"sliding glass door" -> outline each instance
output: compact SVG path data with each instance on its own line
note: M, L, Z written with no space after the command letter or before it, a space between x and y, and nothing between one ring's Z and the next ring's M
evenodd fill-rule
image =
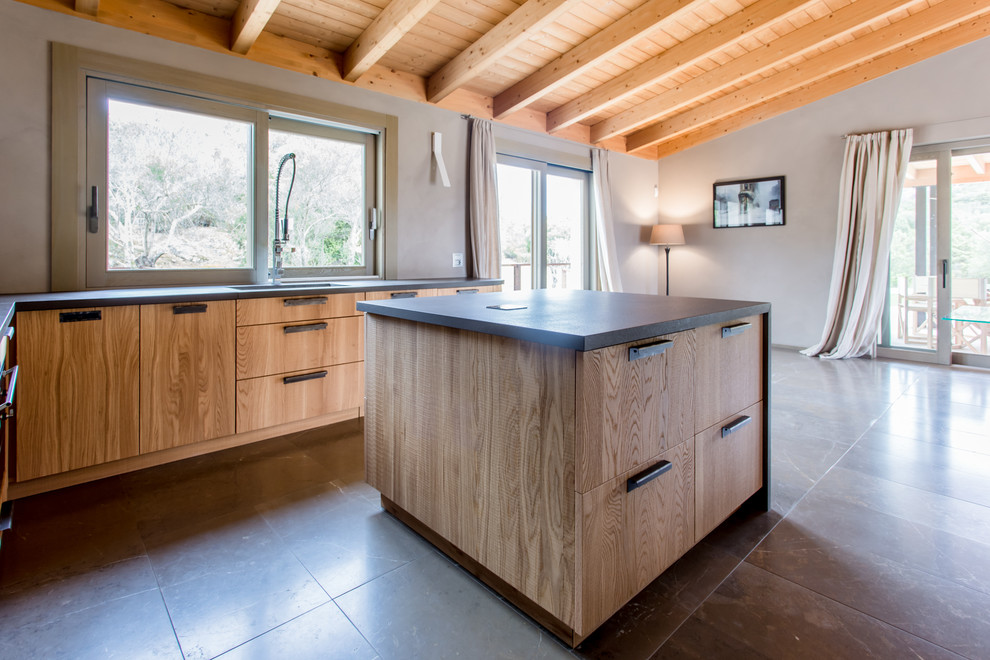
M990 184L990 145L956 144L914 149L895 225L891 251L889 286L881 342L885 355L947 364L951 363L990 366Z

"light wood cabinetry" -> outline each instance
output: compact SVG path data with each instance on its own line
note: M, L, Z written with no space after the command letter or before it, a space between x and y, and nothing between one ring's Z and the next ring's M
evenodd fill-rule
M285 323L357 315L356 303L365 299L365 293L335 293L333 294L305 294L268 298L241 299L237 301L237 325L242 326L273 323Z
M478 293L500 292L502 289L502 285L490 285L488 286L470 286L451 288L441 288L437 290L435 295L464 295Z
M17 312L16 318L19 373L17 421L16 480L23 481L137 455L139 451L138 405L139 401L139 308L135 306Z
M199 442L234 433L234 300L184 304L143 305L140 312L141 342L141 452L146 453Z
M253 378L237 381L237 432L241 433L324 415L333 412L356 408L363 406L363 362L353 362L309 371L292 372L282 375Z
M341 318L325 318L302 323L297 322L244 326L237 327L237 378L242 379L345 363L363 361L363 320L359 315Z
M697 361L695 395L696 432L700 432L762 399L763 395L764 330L762 316L751 316L729 322L709 325L697 329Z
M426 289L415 289L388 291L374 291L366 293L366 301L372 301L424 297L430 297L438 295L438 290L434 288ZM447 291L447 289L440 289L439 291Z

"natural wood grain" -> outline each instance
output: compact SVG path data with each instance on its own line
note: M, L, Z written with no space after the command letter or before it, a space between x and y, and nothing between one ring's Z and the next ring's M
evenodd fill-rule
M473 293L479 293L500 292L502 289L502 285L492 285L488 286L468 286L456 288L445 288L437 289L435 295L470 295Z
M584 493L629 470L643 465L660 453L694 436L694 412L695 330L690 330L673 335L613 346L577 354L577 416L575 446L577 491ZM662 341L672 341L673 345L660 355L629 361L628 348L654 344Z
M278 6L281 0L241 0L231 22L231 43L230 48L234 53L244 54L249 51L260 35Z
M235 301L208 301L205 313L175 314L173 304L142 305L140 312L141 344L141 452L146 453L224 436L234 432L235 330Z
M573 482L574 353L566 349L376 316L367 315L367 358L366 474L370 485L561 621L571 624L574 605L574 529L575 497Z
M757 315L725 323L709 325L696 330L697 334L695 400L695 432L700 432L762 399L763 387L763 316ZM737 325L750 322L751 327L740 334L724 338L720 335L722 328Z
M410 297L431 297L437 295L437 289L412 289L408 290L380 291L366 292L366 301L371 301L388 300L394 297L404 297L408 294L416 294Z
M363 360L363 317L352 316L301 323L252 325L237 327L236 378L241 379L299 371ZM285 329L316 327L317 329L287 333ZM327 327L319 329L323 323Z
M385 8L347 49L343 59L342 77L346 80L353 82L366 72L439 2L439 0L392 0Z
M302 294L271 298L242 299L237 301L237 326L275 323L288 323L357 315L356 303L365 299L365 293L335 293L333 294ZM303 302L315 304L292 305L292 302ZM287 300L291 305L286 305Z
M93 16L97 16L100 4L100 0L75 0L74 5L75 11Z
M581 578L575 627L575 638L587 636L695 544L695 447L692 439L646 461L647 467L665 460L673 464L669 471L631 492L627 492L626 481L642 468L633 469L578 497L578 522L581 527L578 560Z
M363 362L353 362L339 365L237 381L237 433L243 433L353 408L363 405L364 385ZM285 384L283 378L322 371L327 371L326 377Z
M139 449L138 401L139 379L139 312L137 306L90 308L101 313L101 320L60 323L60 313L88 310L56 310L18 312L16 316L18 360L20 368L17 395L17 415L16 480L24 481L136 455Z
M763 465L763 404L759 402L726 418L696 435L696 540L700 540L721 523L748 498L762 487L764 482ZM743 415L750 416L753 421L723 438L721 434L722 426Z

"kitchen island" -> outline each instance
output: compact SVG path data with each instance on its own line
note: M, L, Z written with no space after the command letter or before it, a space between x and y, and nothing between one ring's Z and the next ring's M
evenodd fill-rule
M769 304L748 302L596 292L543 290L429 299L358 303L366 315L366 479L381 492L384 507L569 644L575 646L741 505L769 508Z

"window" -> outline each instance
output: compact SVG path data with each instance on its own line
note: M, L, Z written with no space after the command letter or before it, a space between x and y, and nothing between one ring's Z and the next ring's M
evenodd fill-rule
M384 274L382 239L376 241L396 200L394 174L383 163L395 158L395 117L288 95L56 44L53 48L53 222L52 289L185 284L228 284L262 282L269 278L276 208L289 223L289 240L283 254L284 278L375 276ZM290 153L289 165L275 195L278 165ZM73 162L85 167L73 173Z
M527 290L536 288L581 289L591 288L592 239L590 218L590 172L512 156L499 155L497 168L500 238L502 249L502 274L507 290Z

